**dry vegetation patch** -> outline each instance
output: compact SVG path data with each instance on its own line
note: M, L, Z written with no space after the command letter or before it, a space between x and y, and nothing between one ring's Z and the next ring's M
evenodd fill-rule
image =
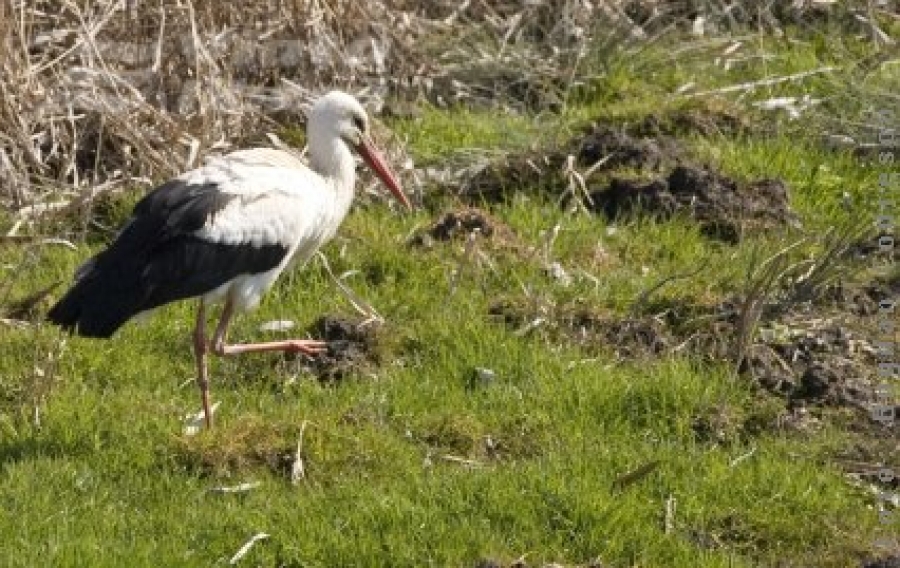
M695 105L666 112L654 112L637 121L628 131L638 136L657 137L661 135L672 136L681 136L698 135L707 137L716 136L734 136L751 134L763 131L764 123L752 119L745 110L722 99L707 99L700 105Z
M577 70L591 48L632 46L675 29L692 30L702 18L706 36L750 25L777 32L784 25L827 21L881 38L871 7L863 2L829 3L799 2L786 9L777 4L746 6L740 3L668 3L651 0L622 0L600 4L583 0L544 0L536 2L479 2L387 0L362 4L348 0L321 3L254 0L235 10L228 5L209 1L130 3L102 0L88 4L42 1L0 4L0 42L4 55L0 70L0 205L17 211L38 204L41 211L157 179L194 164L208 154L251 139L260 140L262 132L303 121L303 107L315 93L335 86L356 91L377 113L388 99L424 97L437 104L485 104L523 109L557 108L567 91L584 83ZM717 117L700 110L645 126L644 131L740 129L742 121L723 110ZM880 5L877 14L891 10Z
M204 432L197 436L182 436L174 440L176 458L182 465L190 470L217 477L227 477L243 471L261 467L267 468L279 474L286 474L290 469L300 433L300 425L277 423L253 417L245 417L226 424L218 424L214 431Z
M363 3L341 0L324 3L253 0L236 11L232 5L206 1L143 3L102 0L88 4L43 1L0 3L0 174L0 206L17 211L39 204L41 212L68 205L70 200L92 199L99 193L147 183L195 164L205 156L303 121L303 108L315 94L336 87L357 92L377 114L389 96L425 97L438 104L485 101L523 107L555 100L572 79L570 69L593 39L598 18L616 20L617 10L599 10L580 0L550 0L539 2L462 3L451 1L387 0Z
M538 412L506 416L497 424L490 426L468 416L454 416L438 414L423 418L409 429L408 434L413 441L421 445L432 463L439 462L476 467L494 462L523 460L539 457L547 450L552 438L548 432L549 420Z

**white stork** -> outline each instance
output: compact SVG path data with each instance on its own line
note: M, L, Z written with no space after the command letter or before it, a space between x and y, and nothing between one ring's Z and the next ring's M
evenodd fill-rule
M209 350L220 356L252 352L280 351L316 354L327 348L324 341L301 339L245 344L228 344L227 329L234 314L255 307L280 274L291 264L306 262L335 233L350 207L355 187L355 161L350 148L357 151L399 201L412 209L396 178L369 139L367 115L360 103L348 94L334 91L316 100L308 116L309 167L289 151L260 148L237 151L215 159L156 188L135 205L132 216L109 247L84 263L76 272L74 284L47 314L50 321L81 336L107 338L135 315L178 300L200 297L192 343L206 424L210 428L209 385L206 357ZM210 343L206 331L206 307L224 301L221 318Z

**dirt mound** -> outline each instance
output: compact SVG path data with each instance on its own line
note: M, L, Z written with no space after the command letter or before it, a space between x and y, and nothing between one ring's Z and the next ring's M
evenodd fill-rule
M651 318L627 318L621 319L599 314L595 314L582 310L565 323L587 340L589 336L588 329L595 334L594 339L600 339L614 348L617 356L621 358L631 359L659 355L664 353L673 347L673 336L659 320Z
M879 276L869 283L859 286L847 285L841 282L834 283L824 289L822 295L816 299L816 306L825 309L834 309L843 310L858 318L865 318L871 322L874 320L879 310L879 302L895 299L900 293L900 272L890 276Z
M379 362L377 351L378 339L377 328L372 325L362 325L362 321L334 315L323 315L308 330L309 336L329 342L327 351L314 357L307 357L307 367L320 381L327 382L337 381L349 376L358 375Z
M501 244L508 244L516 242L512 229L488 213L478 208L471 207L448 211L439 216L429 228L418 231L411 237L409 242L410 246L431 247L435 241L448 241L456 239L465 239L474 234Z
M857 287L846 286L843 299L821 299L819 304L806 303L781 310L772 310L772 315L763 317L737 368L740 374L784 401L788 410L807 407L846 407L860 409L874 401L873 388L878 382L874 348L865 332L849 331L866 328L880 298L888 297L887 284L871 284ZM488 312L519 333L539 333L553 340L582 346L589 352L612 350L619 359L631 361L648 360L676 352L690 354L703 360L735 362L740 355L735 341L741 334L743 325L739 297L710 305L681 305L658 313L622 316L591 310L581 306L536 306L508 300L497 301Z
M871 401L873 381L871 368L867 374L866 368L874 366L874 360L861 353L856 353L854 347L857 338L837 324L829 324L818 328L806 321L810 327L791 330L788 337L781 339L767 338L753 345L740 367L741 372L751 377L768 391L785 397L790 408L812 404L822 404L832 406L861 406Z
M667 219L675 215L685 215L700 223L703 234L712 239L734 244L739 242L745 232L799 225L799 221L789 204L786 183L777 179L762 179L744 184L707 166L688 165L685 154L675 139L665 135L645 136L631 134L625 128L597 124L587 132L574 138L557 150L543 154L533 152L510 156L482 167L463 183L459 196L468 203L502 202L519 192L546 194L567 202L587 192L587 207L612 219L635 214L645 214ZM622 169L658 172L673 168L666 177L656 177L649 181L639 181L618 177L608 178L609 172ZM455 227L470 222L463 218L447 219Z
M891 555L868 561L862 564L862 568L900 568L900 555Z
M607 125L594 125L587 134L570 142L568 154L577 156L577 164L582 167L590 167L602 162L605 169L611 169L625 167L644 170L657 170L681 158L682 152L676 141L668 136L658 135L654 137L636 136L628 133L622 128L617 128Z
M658 356L674 346L674 336L661 321L653 318L621 318L609 313L591 310L582 306L560 306L553 308L536 309L533 305L528 305L509 300L501 299L492 304L489 309L489 315L511 327L521 334L533 330L547 334L554 339L564 338L567 342L579 345L589 350L612 349L618 357L625 359L637 359Z
M845 257L852 260L857 260L866 261L870 259L879 258L889 262L900 263L900 247L892 246L883 248L879 243L879 239L877 235L872 235L859 238L847 248Z
M534 152L508 156L499 161L488 164L475 172L463 185L460 196L468 202L502 202L516 192L525 191L561 195L571 184L570 174L566 171L571 156L573 167L580 172L591 170L592 175L620 168L627 168L645 171L655 171L678 162L684 156L675 140L666 136L648 137L634 136L621 127L602 124L592 126L588 131L575 137L556 150L544 153Z
M615 178L606 189L592 192L590 196L594 211L602 213L611 219L640 213L654 215L664 219L680 214L688 215L700 223L702 232L710 238L736 244L745 231L796 225L798 221L796 214L789 207L786 185L781 180L764 179L746 184L742 184L707 167L703 168L682 165L674 168L666 179L658 179L647 183Z

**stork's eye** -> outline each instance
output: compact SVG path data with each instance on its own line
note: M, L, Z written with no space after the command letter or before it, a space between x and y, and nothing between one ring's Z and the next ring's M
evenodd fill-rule
M358 115L353 115L352 120L353 124L356 129L365 134L366 127L365 129L365 122L362 117Z

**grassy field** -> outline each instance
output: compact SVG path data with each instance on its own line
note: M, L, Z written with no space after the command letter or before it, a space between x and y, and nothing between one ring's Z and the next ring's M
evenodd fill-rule
M111 342L64 337L47 325L0 325L0 503L0 566L224 566L251 536L265 533L239 564L265 566L500 566L514 563L645 567L854 566L878 553L871 544L881 533L874 495L849 482L839 459L852 447L872 457L886 438L893 449L897 431L876 433L861 410L810 404L816 428L789 428L787 402L736 371L733 362L671 349L634 355L566 326L562 315L582 309L611 318L627 316L636 298L666 277L706 265L705 269L658 289L652 305L707 305L746 291L748 277L764 259L805 237L793 254L799 259L821 254L826 229L871 216L870 192L878 174L850 151L828 150L821 137L840 108L854 116L862 102L850 92L897 87L897 64L861 75L860 62L872 56L868 42L833 43L824 36L754 37L751 58L731 69L712 63L723 46L679 44L690 55L676 57L670 45L598 57L595 77L573 92L560 114L513 116L487 110L419 108L416 117L388 121L421 166L464 165L475 158L559 145L593 121L632 126L652 114L664 120L690 109L712 119L725 109L752 127L736 132L675 131L679 147L735 179L782 178L803 227L752 233L735 245L708 239L690 218L659 220L640 215L616 221L561 209L554 196L523 187L506 201L480 204L502 232L412 247L409 237L461 203L430 186L426 209L400 216L379 203L361 203L325 252L334 273L376 309L385 320L370 337L371 356L334 381L318 381L304 362L270 355L213 361L212 398L221 403L213 431L184 435L183 417L199 409L189 340L194 304L167 306L145 323L127 326ZM319 260L280 281L258 311L240 320L233 335L241 340L264 336L259 324L276 319L293 320L301 330L326 313L358 318ZM8 305L57 281L68 282L75 267L110 238L95 230L74 251L60 245L13 244L0 247L0 303ZM698 92L832 65L835 71L753 90L753 101L804 94L830 99L795 122L782 113L765 113L730 93L690 98L670 95L684 83ZM848 261L834 269L846 283L870 282L873 261ZM504 304L548 321L529 330L497 311ZM123 221L136 194L109 208L110 225ZM305 474L294 484L289 477L299 447ZM558 262L571 281L548 275L547 261ZM214 488L258 483L245 492L221 493ZM646 176L626 166L608 175ZM46 300L30 316L38 323ZM704 435L699 423L720 431Z

